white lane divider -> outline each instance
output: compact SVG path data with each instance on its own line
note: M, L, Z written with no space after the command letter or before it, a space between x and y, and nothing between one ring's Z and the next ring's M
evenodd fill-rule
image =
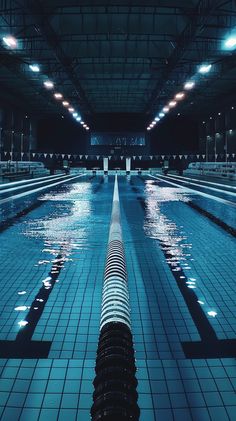
M236 203L225 199L219 198L219 197L195 190L170 181L165 179L167 177L165 176L157 176L149 175L149 177L159 180L163 182L163 181L171 185L173 185L181 188L188 192L203 196L208 198L219 202L222 203L236 207Z
M31 183L23 184L19 186L8 188L10 189L4 189L0 190L0 195L3 194L8 193L12 191L15 191L23 189L27 187L35 186L36 185L48 183L48 182L56 180L66 178L64 177L68 177L68 175L59 175L55 176L52 177L54 177L53 179L44 177L44 180L40 181L33 182L35 181L33 179L29 180L27 180L28 182L31 181ZM37 180L36 178L35 180Z
M174 174L169 174L169 177L177 178L183 180L183 181L186 180L196 181L198 182L207 184L212 185L228 188L232 190L236 190L236 187L231 185L225 184L214 182L207 181L205 180L192 177L181 176Z
M180 180L173 175L169 176L165 176L166 178L173 179L179 182L181 182L187 184L193 185L198 187L215 191L225 194L230 195L236 197L236 193L220 189L209 186L205 186L201 184L193 182L188 181L183 179Z
M40 187L29 191L17 194L4 199L0 200L0 204L6 203L6 202L20 198L24 197L25 196L30 195L34 193L36 193L50 187L54 187L55 186L72 180L83 176L87 174L83 173L76 176L70 177L61 181L59 181L55 183L49 184L45 186Z
M48 179L52 179L57 177L60 176L66 177L68 175L62 174L55 174L53 175L47 175L42 177L38 177L29 179L22 180L6 183L4 183L0 184L0 188L1 190L5 190L6 188L20 185L25 184L27 184L33 181L36 181Z

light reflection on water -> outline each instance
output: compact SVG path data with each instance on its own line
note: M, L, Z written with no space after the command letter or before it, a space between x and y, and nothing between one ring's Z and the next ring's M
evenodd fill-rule
M80 248L86 243L87 237L87 220L91 213L91 183L79 183L70 185L58 192L46 193L38 199L49 202L57 202L52 206L52 210L50 214L40 218L28 221L25 224L24 236L43 239L45 247L43 251L50 254L54 257L58 255L59 248L67 258L71 251ZM40 259L38 263L40 265L49 263L49 259Z
M174 273L182 270L187 271L191 270L191 264L190 262L194 260L190 252L192 245L188 240L187 236L180 230L184 227L178 227L174 222L169 220L162 212L161 208L161 204L165 202L169 203L174 201L187 202L190 200L182 188L160 187L152 181L147 180L145 188L145 196L146 216L144 224L144 230L146 235L150 238L158 240L160 243L161 248L167 255L166 260ZM197 279L186 275L187 276L179 276L186 284L189 289L197 289ZM214 317L218 314L216 311L209 308L206 311L209 317ZM200 297L196 301L201 305L205 305L205 297Z
M52 288L52 276L57 276L59 265L62 270L65 263L73 260L71 255L78 250L86 248L87 244L88 230L88 219L91 214L91 184L87 183L82 184L78 183L63 187L59 192L46 193L38 199L49 202L50 213L39 218L26 220L24 223L23 235L30 239L43 239L42 253L46 254L45 258L41 258L36 262L35 266L42 265L47 265L51 266L50 275L40 281L46 291ZM30 308L24 304L15 307L15 311L25 311ZM27 296L30 291L18 291L18 296ZM21 320L17 323L21 328L27 325L24 320ZM39 297L36 301L40 303L45 301ZM50 201L54 204L50 208ZM38 306L33 309L38 311ZM57 278L54 282L60 282Z

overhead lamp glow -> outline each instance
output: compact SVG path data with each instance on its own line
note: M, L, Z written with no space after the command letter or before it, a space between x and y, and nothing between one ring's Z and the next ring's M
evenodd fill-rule
M29 66L30 70L36 73L40 72L40 68L38 64L32 64L30 65Z
M153 122L152 120L152 124L155 125L158 123L154 120Z
M187 82L186 82L184 86L185 91L186 90L190 90L194 88L195 84L195 82L191 81Z
M67 101L63 101L62 103L64 107L69 107L69 102Z
M89 127L86 127L86 130L89 130Z
M60 93L55 93L54 96L56 99L62 99L63 97L64 96Z
M227 49L232 49L236 48L236 36L232 36L228 37L224 43L224 47Z
M174 107L176 106L177 102L176 101L173 101L169 102L169 107L173 108Z
M17 48L17 42L16 38L10 35L6 36L2 38L4 44L10 48Z
M83 125L84 123L84 121L80 121L80 124Z
M72 113L76 110L72 107L69 107L68 110L71 114Z
M168 113L169 111L169 107L164 107L163 110L164 113Z
M77 116L76 121L81 122L81 117L78 117Z
M198 72L202 74L207 74L211 69L212 65L210 64L206 65L201 65L199 68Z
M75 112L72 114L74 118L77 118L78 117L78 113Z
M158 117L156 117L155 120L155 121L159 122L157 121L160 121L160 118Z
M44 82L44 86L48 89L53 89L54 85L52 81L47 80L47 81Z
M147 130L150 131L152 129L149 127L147 127Z
M175 99L180 100L184 98L185 94L182 92L180 92L175 95Z
M159 114L160 119L161 118L165 116L166 115L162 112L160 113Z

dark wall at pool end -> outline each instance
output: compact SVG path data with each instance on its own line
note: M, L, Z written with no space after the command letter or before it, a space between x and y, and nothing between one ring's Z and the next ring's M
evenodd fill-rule
M164 153L176 153L178 154L192 152L198 152L199 146L198 121L192 118L179 116L173 117L165 117L156 127L150 131L150 150L153 154Z
M86 123L90 126L91 131L116 132L128 131L135 132L143 131L146 133L149 152L150 154L167 153L179 153L194 152L198 151L198 122L193 119L181 116L175 117L166 117L160 122L156 128L149 132L146 131L147 124L147 118L140 114L109 113L111 114L96 114L91 118L91 122L85 118ZM90 132L86 132L78 122L74 121L71 116L64 116L59 115L38 121L38 150L42 152L88 153L92 153L90 145ZM145 147L142 153L140 147L136 148L134 146L133 154L144 154L148 152ZM110 154L110 149L109 145L106 152ZM106 153L104 150L100 153Z

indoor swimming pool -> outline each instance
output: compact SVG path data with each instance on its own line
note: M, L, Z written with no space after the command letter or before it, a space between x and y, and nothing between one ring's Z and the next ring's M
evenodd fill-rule
M137 390L141 421L178 420L214 421L235 420L236 408L236 319L235 315L236 287L235 273L236 191L235 186L189 180L184 182L181 177L157 175L119 175L118 179L123 237L127 268L131 323L136 361L138 385ZM5 421L17 420L26 421L71 420L88 421L93 400L94 369L98 344L103 280L113 196L114 176L79 174L55 178L50 186L40 184L9 191L0 190L1 218L0 224L1 240L0 252L1 256L0 378L0 418Z

